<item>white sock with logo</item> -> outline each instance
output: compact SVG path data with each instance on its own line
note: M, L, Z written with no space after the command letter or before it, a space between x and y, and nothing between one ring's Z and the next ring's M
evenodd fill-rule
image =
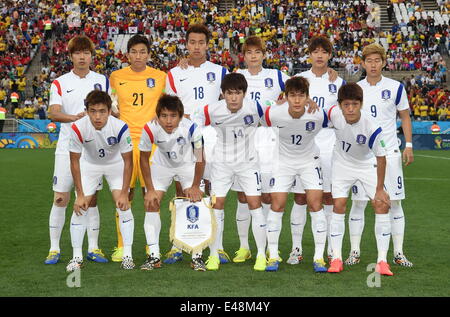
M391 200L391 207L389 212L391 221L392 236L394 256L398 254L398 253L403 254L403 243L405 227L405 218L401 203L401 201L397 200Z
M342 259L342 244L343 238L345 231L345 214L339 214L333 212L331 216L330 227L330 235L331 244L333 252L333 259Z
M124 247L123 252L123 257L132 257L132 249L134 229L134 218L131 209L124 211L116 209L119 214L119 218L120 230L122 234Z
M214 213L216 221L216 229L217 227L216 234L216 238L212 244L210 246L210 256L214 256L219 257L218 253L219 247L221 244L221 237L223 233L224 215L224 210L214 209Z
M353 200L349 216L349 230L351 246L351 251L357 251L360 255L360 244L365 222L365 209L367 205L367 201Z
M377 263L381 261L387 261L387 254L389 247L391 233L391 229L390 214L375 214L375 232L378 254Z
M247 203L242 203L238 201L238 204L236 214L236 221L238 234L240 242L240 248L250 249L249 246L248 240L248 236L251 219L251 215Z
M60 252L60 244L59 246L62 231L65 221L65 217L66 207L59 207L53 204L52 206L49 218L49 225L50 241L51 245L49 251L55 251Z
M99 213L98 206L94 206L96 207L89 207L88 210L88 221L87 228L88 244L88 248L89 252L93 252L94 250L99 249L98 244L99 231L100 223L100 217Z
M294 202L291 212L290 218L290 222L292 241L292 251L296 248L300 249L300 253L302 253L302 238L304 230L305 225L307 220L307 215L306 211L307 205L300 205Z
M311 217L312 229L314 240L315 246L314 261L318 260L323 259L324 250L327 236L327 224L325 215L322 208L320 211L314 212L310 212Z
M263 208L257 208L259 209L251 210L252 224L252 230L255 241L257 248L257 255L264 255L266 246L266 241L267 237L266 232L267 231L266 220L263 214L262 209Z
M267 219L267 217L271 207L271 204L260 203L262 204L262 210L264 218Z
M159 240L161 228L161 221L159 212L146 212L145 215L144 226L144 230L147 244L149 248L149 253L155 257L160 258L160 253Z
M282 227L282 219L284 212L276 212L270 209L267 219L267 238L269 251L270 255L269 258L274 259L278 259L278 250L279 238Z
M85 233L87 228L88 216L87 217L88 211L81 210L82 215L78 217L74 211L71 218L70 229L71 240L73 251L73 257L83 258L82 251L83 242Z

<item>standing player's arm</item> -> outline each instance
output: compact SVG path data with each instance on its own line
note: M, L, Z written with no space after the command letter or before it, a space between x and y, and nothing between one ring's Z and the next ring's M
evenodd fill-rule
M405 138L406 144L407 144L404 150L403 155L403 161L405 164L407 166L414 162L414 158L412 146L412 124L411 122L409 109L405 109L407 110L402 110L398 112L400 118L402 122L401 124Z
M116 207L123 211L128 210L130 207L129 199L128 198L131 179L132 175L133 167L133 160L132 151L128 151L130 152L121 153L124 162L123 179L123 183L121 191L119 197L116 202Z
M52 121L56 122L60 122L64 123L73 122L85 116L86 113L84 112L79 113L75 115L71 115L62 113L62 106L58 104L52 104L54 105L50 105L49 112L49 117Z
M384 192L384 185L386 166L386 157L384 156L376 156L377 164L377 182L376 191L374 199L376 201L381 201L390 206L390 201L389 196L385 190Z
M80 161L81 153L70 152L70 166L73 179L77 196L74 205L74 211L78 216L82 215L80 209L87 211L89 203L84 194L82 186L80 167Z
M146 189L146 192L144 198L144 205L146 210L150 210L150 207L152 204L159 209L160 205L159 197L154 188L151 177L150 161L151 151L144 151L140 150L140 166Z

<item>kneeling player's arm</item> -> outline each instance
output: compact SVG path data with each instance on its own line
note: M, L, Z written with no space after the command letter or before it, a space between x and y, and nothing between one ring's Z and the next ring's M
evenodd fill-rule
M123 153L121 154L124 162L123 181L122 190L122 194L124 194L128 195L132 174L133 168L133 160L132 151L128 151L130 152Z
M154 191L153 183L152 182L151 177L150 162L149 164L151 152L145 151L140 151L140 167L141 171L147 191Z
M384 186L385 175L386 171L386 157L384 156L378 156L376 157L377 163L377 191L379 190L383 190Z
M79 160L80 162L81 153L71 152L70 153L70 166L76 192L78 196L84 196L81 179L80 164Z
M195 171L194 179L193 182L192 186L194 186L199 187L203 176L206 163L205 158L204 150L203 145L201 148L195 149L194 150L194 154L196 158Z

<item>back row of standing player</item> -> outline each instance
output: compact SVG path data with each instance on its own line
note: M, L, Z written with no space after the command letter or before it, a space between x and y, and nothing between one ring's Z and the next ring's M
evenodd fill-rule
M156 103L163 90L180 98L184 106L184 113L188 117L203 105L216 103L219 99L221 81L228 70L207 61L207 47L209 32L204 26L194 25L187 31L187 46L189 53L187 68L176 67L169 72L166 78L164 73L146 66L149 50L146 39L140 36L133 37L128 44L128 55L130 66L111 74L111 85L118 97L120 118L128 123L134 147L133 154L134 169L131 186L133 187L140 172L138 146L142 128L153 116ZM407 165L412 161L411 130L407 97L400 83L380 75L386 60L384 50L379 47L373 54L366 54L363 65L369 76L358 84L364 89L364 110L382 126L388 148L386 186L391 198L391 210L392 233L396 263L408 266L412 265L403 254L404 217L400 202L404 197L403 179L400 154L397 143L395 120L398 111L408 144L403 156ZM64 122L55 158L54 192L55 198L50 217L51 248L46 263L56 263L60 257L59 242L72 183L68 159L67 129L71 130L70 123L83 116L83 108L79 102L93 89L110 90L108 79L89 70L91 51L87 50L75 50L69 43L69 52L74 65L73 71L57 79L52 85L51 111L53 120ZM261 68L265 52L263 42L257 37L249 37L243 48L248 69L237 71L244 75L248 83L247 98L258 101L276 100L285 89L284 84L289 77L277 70ZM332 46L326 38L314 38L310 43L311 70L300 74L310 80L309 94L318 105L326 110L337 101L337 91L344 82L341 78L331 81L328 74L327 63L332 54ZM332 204L330 184L331 154L334 144L334 132L330 129L323 129L315 140L320 149L320 157L324 182L324 192L323 211L311 206L313 227L331 224ZM295 264L302 261L301 237L306 219L306 200L298 179L293 190L296 194L294 207L291 213L291 225L293 244L288 263ZM354 200L350 216L351 255L347 261L350 265L359 262L359 246L364 220L365 196L360 185L353 188ZM242 262L251 257L248 243L248 232L252 216L257 206L240 194L236 221L241 245L233 261ZM100 262L107 261L98 246L99 215L94 199L89 210L88 238L89 242L88 259ZM268 223L277 223L275 227L280 227L281 217L270 215L271 159L262 160L260 165L262 188L263 214ZM259 158L271 158L274 136L270 130L260 128L257 137ZM315 266L320 271L325 265L322 259L325 242L322 237L316 239ZM212 129L203 133L206 146L206 158L211 157L215 135ZM220 237L211 256L217 256L222 264L230 261L224 250ZM182 253L174 247L169 253L165 263L173 263L181 259ZM216 217L223 223L223 202L219 200L216 210ZM123 247L120 243L112 259L121 262ZM269 258L276 259L272 245ZM283 211L285 206L278 206L273 212ZM328 255L333 254L328 240ZM210 174L207 167L205 178ZM133 196L133 189L130 194L130 201ZM139 184L144 185L143 177Z

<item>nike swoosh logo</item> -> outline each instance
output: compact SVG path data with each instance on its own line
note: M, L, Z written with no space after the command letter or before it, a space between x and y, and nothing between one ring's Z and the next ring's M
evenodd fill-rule
M218 123L220 122L215 122L216 125L221 125L223 122Z
M75 90L73 88L72 90L68 90L65 92L69 93Z
M167 141L158 141L155 143L159 144L164 143Z
M100 229L98 228L94 229L91 230L95 231L98 231Z
M129 219L129 220L124 221L121 223L127 223L131 221L133 219Z
M391 233L383 234L385 233L381 234L384 236L388 236L392 234Z
M261 227L266 227L266 224L262 225L259 226Z
M85 140L85 143L88 143L94 140L95 139L90 139L92 140Z
M279 129L286 127L284 126L277 126L277 128L281 128Z
M317 231L317 233L322 233L327 231L325 230L323 231Z
M269 230L267 231L270 232L278 232L280 230L271 230L273 231Z
M76 224L72 223L70 224L75 226L78 225L82 225L80 224Z
M319 185L323 185L323 183L319 183Z
M119 85L123 85L127 83L128 82L120 82Z
M331 237L336 237L341 235L343 234L337 234L335 235L331 234Z
M397 220L403 218L403 216L399 217L394 217L394 220Z
M236 221L240 221L238 222L249 220L248 218L246 219L241 219L243 220L239 219L236 219Z
M396 191L395 195L400 195L401 193L402 192L398 193Z
M363 219L361 218L352 218L349 220L354 221L359 221Z
M183 78L185 79L180 79L180 82L182 82L188 79L189 78Z
M296 226L301 225L301 223L295 224L296 223L292 223L290 224Z

